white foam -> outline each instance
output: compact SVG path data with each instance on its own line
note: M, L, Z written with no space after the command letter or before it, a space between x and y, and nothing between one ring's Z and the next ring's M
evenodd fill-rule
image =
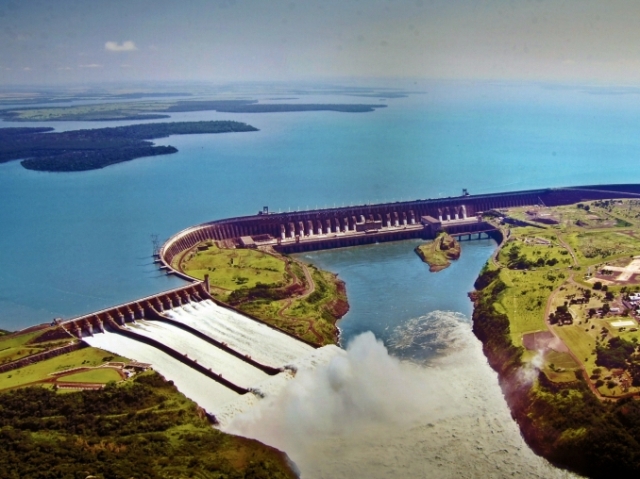
M242 354L248 354L259 363L274 367L281 367L294 360L311 352L314 348L273 328L253 320L232 310L221 307L209 300L168 310L163 313L173 319L196 329L218 341L226 343L230 347Z
M151 346L119 334L106 332L83 338L89 345L138 361L152 364L154 369L167 379L173 381L177 388L185 395L197 403L206 410L213 413L221 406L239 397L239 394L216 382Z
M334 345L329 345L313 350L305 356L297 359L289 364L284 372L268 378L262 382L254 386L254 389L260 392L268 400L275 398L287 387L287 383L295 377L298 373L302 373L310 371L322 365L326 365L335 357L339 355L344 355L345 351ZM262 399L253 394L246 394L236 398L223 406L217 409L216 418L219 421L221 429L227 427L237 416L248 413L251 409L257 405Z
M445 478L494 478L517 477L538 479L576 477L570 473L555 468L532 452L523 440L501 393L496 374L487 363L478 340L473 336L469 323L450 313L437 313L437 317L430 316L409 325L411 330L400 331L398 344L406 350L424 342L424 331L429 330L436 333L431 344L437 346L445 339L452 344L438 359L422 364L402 362L388 354L384 347L373 340L371 333L355 338L350 344L347 354L334 357L328 365L300 373L286 385L281 395L262 401L250 411L226 425L225 430L257 439L285 451L299 467L303 478L379 478L402 477ZM422 335L422 340L412 341L411 334Z
M137 333L154 339L195 361L204 367L211 370L240 387L249 388L267 378L267 374L248 363L201 339L173 325L157 321L148 321L142 320L133 325L128 325L128 328Z

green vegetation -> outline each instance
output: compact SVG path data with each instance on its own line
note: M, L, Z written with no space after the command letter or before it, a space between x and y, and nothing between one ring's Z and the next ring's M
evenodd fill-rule
M453 237L442 231L433 241L416 247L415 251L425 263L429 264L431 272L438 272L450 266L452 260L456 260L460 257L461 249L459 243Z
M640 473L640 403L632 398L604 401L598 395L619 398L640 393L640 359L638 326L638 320L626 307L626 294L639 287L632 275L623 280L601 268L607 264L626 268L634 255L640 254L640 241L635 236L640 221L640 202L636 200L611 200L547 209L559 223L546 228L512 227L495 259L489 262L475 283L473 328L492 367L499 372L503 391L527 441L536 451L555 463L591 477L631 476ZM547 330L552 333L539 333L548 343L537 351L527 351L521 347L523 334ZM541 355L544 361L535 381L529 381L522 370L533 370L532 359ZM512 218L527 218L523 208L509 213Z
M168 118L167 113L202 111L216 111L226 113L259 113L321 111L329 111L355 113L370 112L386 106L381 104L306 104L284 103L260 103L256 100L181 100L172 102L161 102L155 101L99 104L44 108L40 107L0 111L0 117L13 121L97 121L149 119Z
M103 168L110 165L143 157L161 155L178 152L173 146L153 146L148 140L167 137L171 135L238 132L257 131L257 129L247 124L230 121L155 123L88 130L78 130L55 133L51 133L52 128L0 128L0 163L20 159L23 167L34 170L63 172L70 171L82 171Z
M213 242L207 242L175 258L173 266L186 274L201 279L207 274L210 278L211 292L216 298L240 310L305 340L319 345L332 344L337 341L336 321L347 312L348 306L344 284L333 274L319 270L312 265L303 264L290 257L281 255L275 252L249 249L223 248Z
M103 479L130 478L173 478L186 477L209 478L295 478L282 454L255 441L224 434L210 426L202 410L178 392L175 387L154 373L139 376L118 386L111 382L104 390L59 394L46 388L34 387L0 393L0 469L2 477L7 479L55 477L69 479L92 477Z
M120 357L114 357L108 352L95 348L88 347L49 359L31 364L18 369L0 373L0 390L18 387L33 383L37 383L45 381L49 381L53 382L56 379L49 374L79 367L94 367L102 364L107 360L104 358L114 358L109 360L128 362L127 359ZM68 380L65 376L64 381Z
M268 286L281 285L286 282L286 262L279 256L266 254L260 251L249 249L221 249L215 243L211 242L196 249L180 260L180 264L173 263L190 276L203 280L206 273L210 276L210 282L223 290L234 291L240 287L253 288L259 283Z
M58 330L54 327L35 328L31 328L23 333L17 333L0 335L0 365L12 362L31 355L40 353L74 343L76 340L66 335L55 334Z
M40 346L28 344L42 332L37 331L33 332L19 335L0 335L0 364L10 362L25 356L39 352L44 349Z
M109 368L97 368L94 369L77 373L63 376L62 381L66 382L97 383L106 384L112 381L117 382L121 380L121 377L115 369Z

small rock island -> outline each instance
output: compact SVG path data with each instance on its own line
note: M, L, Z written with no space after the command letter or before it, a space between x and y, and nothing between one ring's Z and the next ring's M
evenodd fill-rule
M451 264L451 260L455 260L459 259L461 251L460 244L451 236L445 232L441 232L432 242L426 243L416 247L415 251L425 263L429 264L431 272L437 272L447 268Z

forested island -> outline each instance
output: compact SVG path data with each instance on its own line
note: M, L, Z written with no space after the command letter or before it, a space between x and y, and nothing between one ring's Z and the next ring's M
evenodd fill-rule
M425 263L429 264L431 272L438 272L450 266L452 260L459 259L461 252L461 247L456 239L442 231L433 241L420 245L414 249L418 255Z
M40 171L60 172L83 171L103 168L110 165L143 157L170 154L178 151L174 146L154 146L149 140L168 137L172 135L241 132L258 131L255 127L240 122L230 121L203 121L197 122L152 123L108 128L53 132L53 128L0 128L0 163L21 159L21 163L24 168Z
M146 102L114 103L70 106L66 107L33 107L4 110L0 111L0 117L8 121L106 121L152 119L169 118L169 113L204 111L214 111L226 113L276 113L318 111L327 111L347 113L358 113L371 112L378 108L387 107L383 104L347 104L259 103L258 100L180 100L171 102Z

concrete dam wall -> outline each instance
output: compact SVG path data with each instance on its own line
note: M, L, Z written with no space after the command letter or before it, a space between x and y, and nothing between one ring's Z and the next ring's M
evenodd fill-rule
M198 244L209 240L230 242L237 246L252 247L262 245L270 245L280 252L289 253L414 238L433 238L436 231L441 228L452 234L467 234L477 232L490 232L494 227L482 221L481 214L486 211L505 208L536 205L555 206L600 199L621 198L640 198L640 184L623 185L600 185L563 188L552 188L480 195L466 195L455 197L313 210L283 213L270 213L267 208L255 215L217 220L188 228L176 234L165 243L157 255L162 267L187 279L193 280L171 267L174 260Z

